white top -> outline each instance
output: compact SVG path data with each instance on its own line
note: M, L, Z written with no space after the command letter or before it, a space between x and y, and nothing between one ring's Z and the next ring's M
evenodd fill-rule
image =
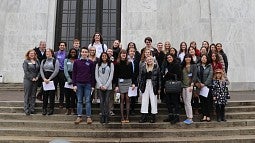
M101 53L104 52L108 51L107 50L107 45L105 44L103 44L104 46L104 51L103 51L102 44L101 43L94 43L93 45L96 49L96 57L99 58L100 58ZM88 49L90 49L92 45L93 44L89 44Z

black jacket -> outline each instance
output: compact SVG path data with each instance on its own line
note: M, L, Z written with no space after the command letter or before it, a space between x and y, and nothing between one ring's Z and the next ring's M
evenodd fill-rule
M46 59L46 52L45 50L43 56L40 50L38 46L38 48L34 48L35 51L37 55L37 57L40 63L42 63L40 62L44 59Z
M153 91L155 95L158 95L158 90L160 89L161 85L161 75L159 66L156 64L154 64L154 69L153 67L151 78L153 87ZM147 81L146 76L147 71L146 69L146 65L143 65L141 69L140 69L141 71L139 77L139 88L143 94L145 92L146 84L146 79Z
M164 82L170 80L175 80L175 75L177 76L177 80L180 81L182 77L182 73L180 64L176 61L175 61L171 63L166 62L165 66L162 67L162 73L164 78L163 78L162 82Z

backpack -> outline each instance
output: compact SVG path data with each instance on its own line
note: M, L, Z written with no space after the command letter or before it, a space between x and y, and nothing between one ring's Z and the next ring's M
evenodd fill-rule
M53 59L53 65L55 69L55 67L56 59L54 57ZM42 61L43 65L45 64L46 60L45 59Z

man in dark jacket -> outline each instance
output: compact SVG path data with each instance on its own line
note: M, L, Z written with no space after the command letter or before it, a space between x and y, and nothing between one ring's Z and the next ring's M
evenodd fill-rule
M46 51L45 53L46 49L46 42L44 41L40 41L39 45L40 46L36 48L36 46L34 49L37 55L37 57L41 65L41 61L44 59L46 59ZM38 94L37 95L37 99L41 101L42 101L43 87L42 89L42 81L41 76L38 80L38 87L41 87L41 88Z

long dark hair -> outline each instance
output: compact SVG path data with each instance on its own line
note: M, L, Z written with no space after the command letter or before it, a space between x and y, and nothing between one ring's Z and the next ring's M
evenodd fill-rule
M100 67L101 66L103 62L102 57L104 54L107 56L107 64L110 68L111 62L109 55L108 56L107 52L102 52L104 53L101 53L98 63L98 67Z
M126 57L125 59L127 66L129 62L128 59L128 55L126 50L122 49L119 53L117 60L117 63L120 63L121 61L121 54L126 54Z
M180 43L180 47L178 55L182 52L182 47L181 49L183 43L184 45L185 43L186 48L185 49L185 53L187 53L187 43L183 41L183 42Z
M135 51L137 51L136 44L133 42L129 42L127 46L127 49L126 50L128 54L129 52L130 47L129 47L131 43L132 45L133 43Z
M68 57L68 59L72 58L77 59L78 57L78 52L75 48L71 48L69 51L67 59ZM71 51L75 51L76 53L75 57L72 57L71 55Z
M95 33L92 38L92 42L91 45L92 43L92 47L95 41L95 35L98 34L100 35L100 41L101 45L103 42L103 38L101 33L99 32L95 32Z
M183 62L182 61L181 66L182 68L186 67L186 63L185 58L191 58L191 60L190 64L195 64L195 62L194 62L191 54L187 53L188 54L185 54Z

